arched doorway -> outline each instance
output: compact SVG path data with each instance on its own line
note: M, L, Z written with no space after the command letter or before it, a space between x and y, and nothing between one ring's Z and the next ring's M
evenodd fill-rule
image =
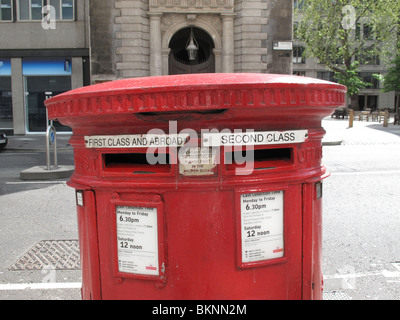
M169 75L178 74L201 73L215 73L215 68L214 43L209 34L200 28L192 27L186 27L175 33L169 44L170 52L168 60L169 60ZM192 31L195 38L198 44L199 49L196 56L195 60L190 61L186 49L187 43Z

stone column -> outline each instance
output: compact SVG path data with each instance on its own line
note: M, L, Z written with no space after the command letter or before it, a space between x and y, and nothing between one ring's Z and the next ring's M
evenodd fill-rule
M217 73L221 73L222 71L222 50L220 49L215 49L214 47L213 51L215 56L215 72Z
M83 86L83 61L82 57L73 57L72 60L72 66L71 85L71 89L79 88Z
M14 134L26 134L25 115L26 115L25 104L25 95L24 80L22 68L22 58L11 58L11 68L12 74L11 78L12 84L12 94L13 116L13 124Z
M223 31L222 62L222 72L227 73L234 72L234 20L235 14L231 13L222 13L221 15L223 23Z
M148 15L150 16L150 76L157 76L162 75L162 60L161 25L161 19L162 13L150 13L149 11Z
M169 60L170 48L166 48L168 49L162 49L162 74L164 75L168 75L169 73Z

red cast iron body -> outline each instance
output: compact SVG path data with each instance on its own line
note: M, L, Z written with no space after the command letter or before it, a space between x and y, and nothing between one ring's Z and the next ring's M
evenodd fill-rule
M81 88L57 96L46 101L49 117L73 128L73 135L69 143L74 147L75 171L69 184L77 190L77 204L83 286L82 299L322 299L321 244L322 212L321 180L328 175L321 162L324 130L321 126L322 118L331 114L337 107L345 105L345 87L336 84L303 77L261 74L195 74L187 75L128 79ZM213 129L219 132L251 129L256 132L308 130L304 142L255 145L254 170L247 171L244 165L225 161L229 151L235 152L241 148L214 147L219 163L205 170L205 175L184 174L177 159L180 146L158 150L168 155L169 163L151 165L144 160L148 147L128 147L124 138L143 137L153 128L170 135L171 121L175 124L176 134L188 128L200 134L203 129ZM280 243L267 259L264 254L262 233L268 239ZM147 244L134 242L144 238L152 240L152 253L140 260ZM128 262L122 262L124 249L129 243ZM140 214L148 214L152 221L134 217ZM130 215L131 226L125 221L126 215ZM157 263L150 264L145 261L151 258ZM254 208L253 216L245 212Z

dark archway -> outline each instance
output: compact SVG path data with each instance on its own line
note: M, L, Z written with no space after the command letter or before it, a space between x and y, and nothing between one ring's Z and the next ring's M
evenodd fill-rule
M193 27L194 28L188 27L178 31L172 38L169 45L170 50L169 59L169 75L176 74L203 73L215 73L215 59L213 51L214 47L214 42L208 33L201 29ZM187 42L190 36L191 30L192 30L199 47L195 61L190 61L186 49Z

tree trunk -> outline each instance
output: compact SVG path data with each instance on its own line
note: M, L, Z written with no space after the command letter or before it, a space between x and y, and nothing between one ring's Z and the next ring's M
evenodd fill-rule
M360 110L359 103L359 97L358 93L357 93L350 96L351 102L351 108L356 111L359 111Z

